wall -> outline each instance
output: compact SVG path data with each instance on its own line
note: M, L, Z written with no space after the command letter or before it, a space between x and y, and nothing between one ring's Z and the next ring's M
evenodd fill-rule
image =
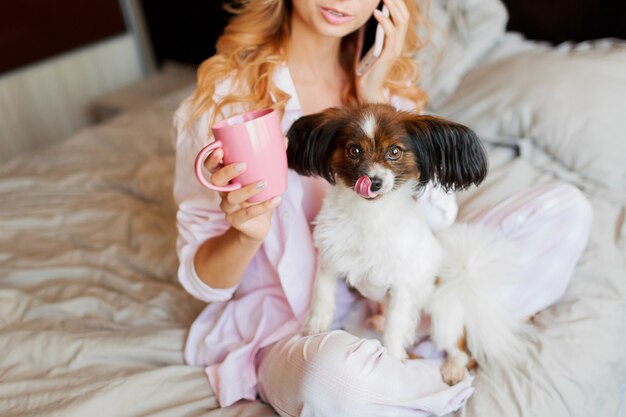
M146 33L138 0L119 0L128 31L124 34L113 37L0 75L0 163L15 154L59 141L93 122L90 112L90 105L96 97L135 83L156 70L150 49L150 40Z
M126 34L13 72L0 77L0 161L5 160L18 152L60 140L91 122L89 114L89 103L96 97L104 93L138 81L144 76L136 43L131 34Z

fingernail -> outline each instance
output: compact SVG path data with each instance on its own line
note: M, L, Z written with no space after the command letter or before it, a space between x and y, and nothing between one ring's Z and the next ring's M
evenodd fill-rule
M274 197L271 201L271 206L273 206L274 207L279 205L282 200L282 196L276 196L278 197Z
M259 189L265 188L267 186L267 182L265 181L259 181L261 182L257 183L256 188Z
M237 163L235 166L235 170L236 172L240 172L244 170L245 168L245 163Z

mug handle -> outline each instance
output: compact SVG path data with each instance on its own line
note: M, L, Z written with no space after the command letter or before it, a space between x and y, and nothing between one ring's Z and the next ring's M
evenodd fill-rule
M214 141L214 142L204 147L197 155L194 165L196 177L201 184L207 188L217 191L224 192L229 192L237 190L242 187L240 183L234 182L225 186L218 186L207 180L202 171L203 166L205 161L211 153L217 149L222 147L221 141Z

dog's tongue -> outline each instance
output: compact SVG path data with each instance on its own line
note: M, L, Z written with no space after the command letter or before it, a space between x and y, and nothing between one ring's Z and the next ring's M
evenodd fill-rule
M362 197L367 198L372 198L376 196L376 194L371 192L371 182L370 178L366 175L359 177L354 187L355 192Z

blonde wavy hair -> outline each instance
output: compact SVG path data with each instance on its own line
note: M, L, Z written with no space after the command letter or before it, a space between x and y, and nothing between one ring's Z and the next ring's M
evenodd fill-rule
M290 33L290 17L292 8L290 0L232 0L224 7L233 15L216 45L216 54L202 63L197 71L197 86L193 96L193 111L188 124L206 112L212 110L210 125L214 124L218 117L225 117L224 112L227 106L238 105L247 110L269 107L277 109L281 115L290 96L277 87L272 78L277 67L286 61L287 39ZM417 26L424 33L429 33L430 24L425 17L428 13L429 0L407 0L406 5L410 13L411 24L408 30L402 56L396 61L385 84L391 95L403 97L415 103L418 111L422 110L427 100L427 94L419 88L420 69L413 55L427 43L418 35ZM359 35L357 30L342 39L340 62L347 74L352 74L351 80L342 93L342 101L347 105L359 103L356 91L355 60ZM234 81L228 94L222 97L216 97L216 86L228 78Z

